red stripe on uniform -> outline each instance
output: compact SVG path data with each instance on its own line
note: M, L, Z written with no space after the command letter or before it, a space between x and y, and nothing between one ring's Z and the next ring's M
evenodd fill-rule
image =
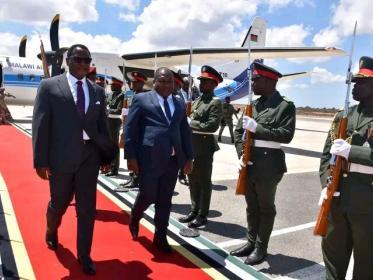
M362 68L360 69L358 74L360 74L368 76L373 76L373 71L372 69Z
M273 73L268 71L255 69L253 72L253 74L255 74L269 78L274 80L278 80L279 76Z

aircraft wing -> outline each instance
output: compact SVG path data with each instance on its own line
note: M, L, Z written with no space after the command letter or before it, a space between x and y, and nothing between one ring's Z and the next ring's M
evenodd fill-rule
M171 68L180 65L188 64L189 59L190 49L180 49L176 50L172 50L126 54L122 55L122 57L126 62L126 66L141 68L154 69L154 66L161 67L167 67ZM341 49L336 48L312 47L285 47L281 48L261 47L252 47L251 52L251 60L263 58L263 59L288 58L322 57L335 56L343 56L347 54ZM247 60L247 49L238 47L236 48L197 48L193 49L193 65L202 65L211 63L211 61L232 60Z

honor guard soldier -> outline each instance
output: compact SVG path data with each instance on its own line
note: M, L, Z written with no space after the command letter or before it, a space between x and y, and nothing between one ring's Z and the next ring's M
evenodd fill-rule
M285 153L281 148L281 143L290 143L294 135L295 130L296 110L294 104L280 95L276 88L277 81L282 75L276 70L258 62L253 62L252 85L252 89L255 95L261 96L252 103L253 109L253 117L243 116L239 121L235 130L235 141L237 153L240 158L240 168L248 168L248 176L245 197L247 204L246 210L248 227L247 230L247 236L248 242L243 246L229 253L232 255L241 257L247 256L245 263L252 265L262 262L266 256L268 243L273 227L276 212L275 201L275 197L277 186L286 171ZM243 144L243 138L245 131L249 131L252 137L250 161L246 163L242 162Z
M222 117L222 104L218 97L214 97L214 90L218 84L222 82L223 78L216 70L209 66L202 66L201 70L201 74L198 78L200 81L200 91L202 95L192 103L192 112L190 118L190 126L192 129L192 140L194 156L194 167L192 172L189 177L191 204L191 211L187 216L179 218L179 221L183 223L189 223L188 226L192 228L200 227L206 224L209 210L212 190L212 184L211 180L213 160L213 155L219 148L216 140L214 134L219 127L220 121Z
M121 126L121 118L122 106L124 98L124 95L122 91L123 82L115 77L112 77L111 89L112 93L109 97L107 102L108 108L108 122L111 138L114 142L119 143L119 133ZM111 165L111 168L109 172L104 175L108 176L117 176L118 174L120 160L119 159L119 150L116 156Z
M322 240L322 249L326 272L326 279L345 279L352 251L354 256L353 279L373 279L373 155L373 58L364 56L360 59L359 72L351 77L355 84L352 91L353 99L360 103L350 107L347 117L347 139L337 139L338 125L342 116L342 112L337 113L334 119L325 144L320 164L320 176L323 189L320 201L326 196L326 187L330 173L330 160L333 155L342 157L349 162L342 170L338 189L338 193L334 193L326 236Z
M233 126L233 118L232 120L233 115L235 115L237 119L237 113L241 110L239 109L234 109L234 107L230 104L230 100L231 101L229 96L228 96L226 97L225 98L225 102L223 105L223 117L221 121L219 133L218 141L221 142L221 136L226 125L228 126L230 134L231 139L231 143L234 143Z
M146 80L147 82L147 77L142 73L138 71L127 72L127 77L130 82L130 86L131 92L132 93L128 99L128 107L130 107L132 103L133 96L139 93L144 92L144 87ZM138 187L138 179L137 175L132 172L130 172L129 176L131 177L126 181L120 184L120 186L115 190L118 191L122 191L127 190L130 188L134 188ZM126 117L127 119L128 109L123 109L122 112L123 121L123 125L125 125Z
M104 88L105 88L105 78L103 77L98 76L97 78L96 76L96 84L101 87Z

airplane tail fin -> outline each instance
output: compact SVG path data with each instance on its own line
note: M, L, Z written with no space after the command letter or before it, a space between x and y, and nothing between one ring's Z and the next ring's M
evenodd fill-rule
M250 40L251 47L252 46L264 47L265 46L266 34L266 21L263 19L259 17L255 17L242 43L241 47L247 47Z

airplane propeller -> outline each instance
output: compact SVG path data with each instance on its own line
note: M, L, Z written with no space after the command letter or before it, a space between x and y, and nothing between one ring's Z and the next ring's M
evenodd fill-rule
M19 57L26 57L26 49L27 37L25 34L21 39L19 46Z

